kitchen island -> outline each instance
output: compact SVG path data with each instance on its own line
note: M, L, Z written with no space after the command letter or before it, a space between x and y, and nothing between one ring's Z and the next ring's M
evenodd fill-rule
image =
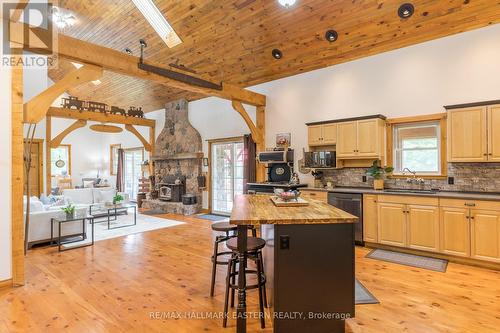
M272 298L272 309L271 314L274 332L296 332L339 333L344 332L345 326L344 319L354 316L354 224L358 221L356 217L326 203L309 199L309 205L302 207L277 207L271 201L269 195L240 195L235 198L230 222L238 226L238 256L242 267L246 267L246 256L244 251L247 243L247 230L250 225L261 227L262 236L267 242L264 254L264 262L268 283L267 287ZM246 280L244 274L238 275L237 333L246 332Z

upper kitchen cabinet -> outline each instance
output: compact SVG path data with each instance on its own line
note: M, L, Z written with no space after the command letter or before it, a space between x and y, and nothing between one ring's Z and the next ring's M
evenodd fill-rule
M347 122L338 123L337 140L337 158L342 159L364 159L368 158L373 159L380 159L384 156L385 136L385 123L384 119L378 118L374 118L370 119L365 119Z
M308 146L318 146L335 145L337 140L337 123L329 123L328 124L314 125L308 126Z
M448 162L500 162L500 105L483 105L485 103L478 103L482 105L461 108L456 108L452 106L448 107Z

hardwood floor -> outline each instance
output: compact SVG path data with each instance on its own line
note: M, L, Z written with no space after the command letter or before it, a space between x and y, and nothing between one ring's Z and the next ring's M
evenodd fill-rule
M223 307L223 285L224 267L219 270L215 298L209 298L212 240L210 221L172 215L162 217L185 221L184 225L98 242L92 247L59 253L54 247L31 250L26 259L27 284L23 287L0 291L0 332L55 332L64 330L70 332L235 332L235 321L230 318L228 328L222 328L220 319L164 318L163 313L189 313L220 312ZM356 319L348 319L346 331L359 333L380 332L388 333L413 332L475 332L479 333L498 332L500 325L500 272L496 271L450 263L446 274L387 263L365 258L368 249L357 248L356 269L358 279L380 300L381 304L356 306ZM249 332L272 332L271 321L267 321L268 328L261 330L257 319L248 319ZM249 291L249 311L257 311L257 298L254 291ZM159 318L152 318L157 310Z

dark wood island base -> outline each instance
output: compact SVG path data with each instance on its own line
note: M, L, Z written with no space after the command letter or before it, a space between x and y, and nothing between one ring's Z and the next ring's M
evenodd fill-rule
M264 250L264 258L267 280L268 295L272 295L271 303L272 307L273 331L279 333L309 332L322 333L340 333L345 331L344 320L354 316L354 225L358 218L327 204L312 199L308 207L275 207L266 195L243 195L236 198L230 223L238 225L238 245L239 259L246 265L245 251L248 225L261 225L262 237L268 242ZM246 332L246 283L244 274L239 274L238 283L237 333Z

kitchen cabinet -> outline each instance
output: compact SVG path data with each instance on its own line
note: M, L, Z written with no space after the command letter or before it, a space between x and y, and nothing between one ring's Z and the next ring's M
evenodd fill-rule
M471 247L471 257L477 259L500 262L500 211L494 211L475 209L471 209L470 213Z
M301 195L301 197L305 199L306 200L310 199L317 200L321 201L326 203L328 201L327 196L328 198L328 193L325 191L318 191L314 190L300 189Z
M469 213L469 209L465 208L449 207L440 207L440 240L441 252L447 254L465 257L470 257L470 236Z
M500 105L493 105L488 108L487 120L488 122L488 161L493 162L500 162Z
M436 206L412 205L408 205L406 210L407 212L407 226L408 230L407 237L407 246L414 249L430 251L439 251L439 208Z
M364 195L363 198L363 240L367 242L378 243L378 223L377 200L377 195Z
M331 124L312 125L308 126L308 145L312 146L335 145L337 141L337 123L329 123Z
M353 157L356 155L357 145L357 122L354 121L350 122L338 123L337 133L338 137L337 144L337 158L342 157Z
M385 121L379 118L373 119L366 119L354 121L338 123L337 138L337 158L350 159L358 159L373 158L380 159L384 155Z
M500 105L491 105L489 106L482 106L448 110L448 162L500 162Z
M406 246L406 205L394 203L382 203L378 202L378 237L379 243L389 245L404 247Z

